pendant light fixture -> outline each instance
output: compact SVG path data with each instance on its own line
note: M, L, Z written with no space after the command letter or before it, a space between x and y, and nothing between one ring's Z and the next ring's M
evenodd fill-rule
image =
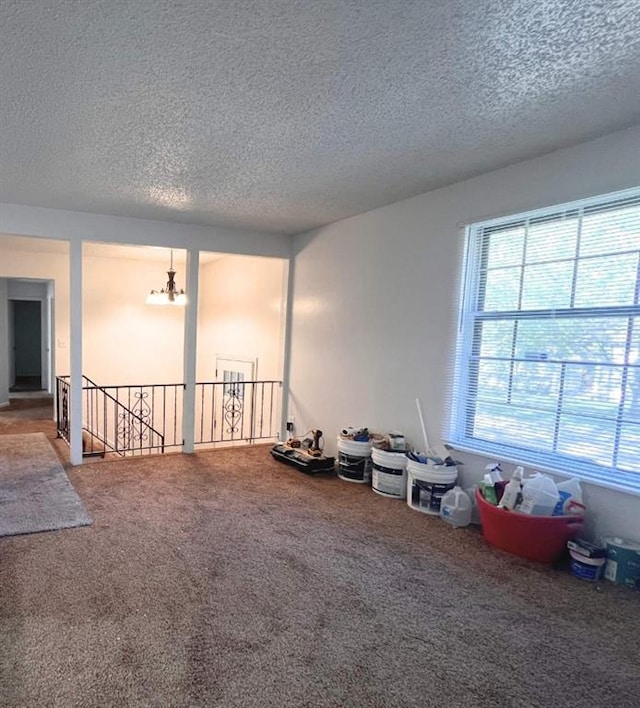
M167 286L159 291L155 290L151 290L150 294L147 296L146 303L156 305L177 305L182 306L186 305L187 299L183 289L177 290L175 283L175 271L173 267L173 249L171 251L170 269L167 271L168 279Z

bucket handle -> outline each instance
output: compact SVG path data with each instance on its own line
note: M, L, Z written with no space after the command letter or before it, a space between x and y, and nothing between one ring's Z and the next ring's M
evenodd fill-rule
M356 462L354 462L342 460L339 462L340 466L345 467L356 467L360 466L364 463L367 458L362 458Z

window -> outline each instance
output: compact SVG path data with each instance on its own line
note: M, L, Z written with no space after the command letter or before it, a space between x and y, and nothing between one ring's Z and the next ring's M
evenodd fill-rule
M450 442L463 449L575 476L601 484L640 493L640 189L469 226L466 265L454 379Z
M224 391L224 395L234 397L240 399L244 398L244 387L245 376L243 372L233 371L224 369L223 373Z

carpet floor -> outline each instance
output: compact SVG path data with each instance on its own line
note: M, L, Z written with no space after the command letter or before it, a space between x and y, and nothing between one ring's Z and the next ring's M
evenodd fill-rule
M0 706L278 706L456 706L596 706L637 707L640 688L640 595L620 587L585 583L562 571L532 564L487 547L476 528L455 529L362 487L333 478L308 477L271 459L266 446L88 464L67 472L94 521L94 526L0 540Z
M56 530L91 524L90 520L78 496L70 483L54 449L42 432L11 435L0 435L0 536L6 536Z

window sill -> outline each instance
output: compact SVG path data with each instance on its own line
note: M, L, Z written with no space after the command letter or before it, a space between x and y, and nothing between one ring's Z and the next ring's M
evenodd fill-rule
M468 444L447 441L447 445L453 450L506 463L522 466L530 470L535 470L563 478L569 478L576 477L582 483L633 496L640 496L640 475L634 475L633 473L611 472L611 479L604 479L596 473L585 470L581 471L578 466L570 471L562 470L549 465L528 461L523 457L511 456L492 451L480 446L476 447Z

